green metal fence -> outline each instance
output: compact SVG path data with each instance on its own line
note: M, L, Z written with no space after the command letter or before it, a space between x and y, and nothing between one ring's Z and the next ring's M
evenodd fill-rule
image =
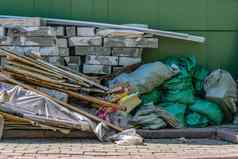
M144 61L153 61L158 59L162 59L168 56L195 55L201 64L205 65L211 68L224 68L233 73L233 75L238 76L238 20L238 0L178 0L180 1L172 0L0 0L0 14L28 16L36 16L60 18L76 19L120 24L127 23L144 23L156 28L175 31L192 33L205 36L208 41L204 44L200 44L178 40L163 38L160 39L160 48L156 50L146 50L144 57Z

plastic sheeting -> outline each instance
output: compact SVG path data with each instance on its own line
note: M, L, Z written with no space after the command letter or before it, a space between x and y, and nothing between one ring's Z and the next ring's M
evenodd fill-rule
M51 100L34 92L27 90L24 89L18 86L9 89L9 86L8 88L1 85L1 97L5 97L4 99L0 99L2 100L0 107L3 109L18 113L18 114L22 114L22 116L32 120L36 122L51 126L66 128L74 128L79 129L83 131L92 131L95 126L95 125L91 120L86 117L79 114L71 111L65 108Z
M48 128L54 130L62 130L61 132L70 132L68 131L63 131L63 130L78 129L84 131L94 132L99 140L103 141L108 140L106 137L118 144L124 144L134 145L143 143L143 138L137 134L135 130L133 131L129 130L121 133L116 134L115 132L106 127L104 123L99 123L98 125L86 117L78 113L71 111L46 97L40 95L36 93L22 88L18 86L13 87L2 83L0 83L0 111L24 118L32 121L32 125L33 124L44 127L49 126Z
M172 76L176 75L179 71L179 70L175 64L170 67L158 61L158 62L151 63L140 66L138 69L133 72L128 74L124 73L118 76L108 83L111 88L120 85L129 85L133 91L137 92L141 94L149 92L160 85L166 80L170 79Z
M135 129L129 129L127 130L126 130L120 133L113 135L109 137L108 136L108 140L115 142L116 144L125 146L132 145L142 145L143 143L143 138L139 135L137 134Z
M209 74L205 80L204 84L204 88L206 93L206 98L219 104L221 107L225 115L225 120L227 121L231 121L232 119L232 114L236 112L237 110L236 106L237 96L237 85L236 83L229 72L226 71L221 69L218 69Z

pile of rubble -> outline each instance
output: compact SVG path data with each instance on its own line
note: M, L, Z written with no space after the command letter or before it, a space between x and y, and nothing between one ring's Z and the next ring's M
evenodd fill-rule
M102 140L130 139L134 143L142 143L142 138L129 128L156 129L167 127L179 128L186 127L195 127L221 124L226 119L232 118L237 109L235 103L237 99L236 90L236 84L229 73L221 70L210 72L197 65L195 58L177 58L141 65L143 48L158 48L159 36L181 39L199 42L204 42L204 38L185 34L150 29L139 25L115 25L99 23L53 19L17 17L8 17L0 16L0 36L1 72L0 117L8 123L14 124L19 123L26 123L43 128L59 131L66 134L75 129L94 132ZM121 134L110 136L109 130L122 131L124 129L129 129ZM220 95L214 94L214 90L220 91ZM102 85L101 78L107 79ZM212 83L216 79L221 82Z

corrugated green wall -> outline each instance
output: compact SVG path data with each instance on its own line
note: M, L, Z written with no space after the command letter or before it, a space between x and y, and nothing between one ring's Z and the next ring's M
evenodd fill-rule
M206 44L200 44L165 38L161 38L160 43L160 48L156 50L147 50L144 56L145 61L152 61L164 58L171 55L175 56L188 55L197 55L199 62L211 68L223 68L231 71L234 75L238 76L238 65L237 61L238 57L238 0L155 0L0 0L0 14L31 16L53 17L106 22L121 24L122 23L144 23L156 28L175 31L192 33L205 36L207 40Z

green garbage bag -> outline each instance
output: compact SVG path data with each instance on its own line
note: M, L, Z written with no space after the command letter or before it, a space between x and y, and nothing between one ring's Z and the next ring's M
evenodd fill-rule
M195 67L197 62L196 63L196 58L193 56L189 56L191 57L170 57L166 59L165 63L170 66L173 64L177 65L180 69L186 69L187 72L191 72Z
M164 94L164 98L162 98L164 102L177 102L183 104L192 104L194 101L193 90L191 89L187 89L181 90L177 89L179 90L168 91Z
M169 80L166 81L162 86L162 90L163 90L162 94L163 94L162 98L162 102L171 102L187 104L192 104L194 101L193 89L192 78L190 72L196 63L194 58L169 58L165 63L169 65L173 65L174 64L178 66L180 71L178 74Z
M155 89L150 92L143 95L142 94L141 101L142 99L142 104L147 104L153 102L153 104L157 104L160 100L160 92L157 90Z
M197 128L206 127L208 126L209 121L207 117L202 115L195 112L193 112L189 113L186 117L186 121L187 127L193 128Z
M204 83L205 79L209 73L208 69L205 68L199 65L195 67L192 72L192 77L194 89L195 93L199 95L203 95L205 94L204 87Z
M198 113L207 117L211 122L211 124L213 124L218 125L222 123L224 116L224 115L220 107L215 103L205 100L200 99L196 99L194 105L193 103L190 107L189 105L189 110L193 111L194 112Z
M160 103L159 106L161 107L171 115L175 117L179 123L181 125L178 127L183 128L184 128L186 124L185 123L185 119L184 115L185 117L186 107L188 107L184 104L174 103Z

